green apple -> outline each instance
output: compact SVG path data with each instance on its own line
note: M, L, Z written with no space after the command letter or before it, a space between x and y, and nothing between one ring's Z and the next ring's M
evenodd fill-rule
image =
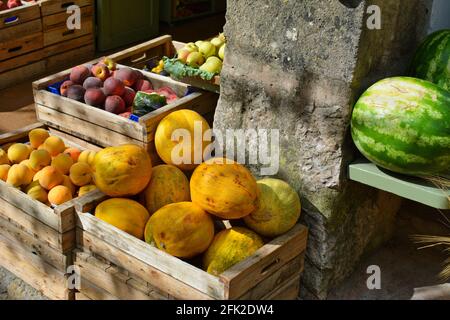
M189 54L186 61L188 65L195 68L200 66L204 64L205 61L203 55L199 52L193 52Z
M200 71L201 70L216 74L220 74L222 69L223 64L221 60L218 58L214 56L213 56L209 58L208 58L206 62L200 67Z
M185 49L191 53L193 52L197 52L199 51L197 46L194 43L190 42L192 43L187 43L183 49Z
M195 44L198 48L201 44L202 43L204 42L200 40L200 41L195 42Z
M224 41L220 38L218 37L211 39L211 43L217 48L218 51L219 49L224 43Z
M220 48L218 54L219 58L223 60L224 60L225 54L226 44L224 43Z
M203 56L207 59L210 57L215 55L216 53L216 48L211 42L205 41L201 43L199 47L199 52L203 54Z

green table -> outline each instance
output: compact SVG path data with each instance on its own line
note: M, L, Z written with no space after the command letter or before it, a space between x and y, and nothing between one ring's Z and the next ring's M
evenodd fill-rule
M399 175L380 168L366 160L361 160L349 166L349 171L350 179L357 182L382 190L395 194L401 197L421 203L437 209L445 210L450 209L450 200L449 202L450 191L444 191L435 186L431 183L422 179Z

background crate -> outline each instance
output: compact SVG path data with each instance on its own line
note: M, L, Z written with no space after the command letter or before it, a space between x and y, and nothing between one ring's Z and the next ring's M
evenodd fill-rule
M150 73L143 72L151 81L156 88L167 86L171 87L181 98L177 101L140 118L138 123L111 113L47 91L48 86L62 81L68 78L71 70L67 70L33 83L37 117L39 121L53 127L104 147L122 144L132 143L144 147L150 154L154 164L161 162L154 147L154 137L156 129L160 121L171 112L182 109L193 109L211 120L217 104L218 95L207 92L195 92L185 96L190 90L188 85L173 80L169 78Z
M74 253L74 262L80 269L82 281L80 292L81 299L186 299L200 300L223 299L227 300L244 299L249 300L272 299L294 299L298 298L300 277L302 272L307 239L307 228L301 225L296 226L286 234L272 241L256 252L253 256L233 267L218 277L213 276L186 262L171 256L124 232L98 219L90 213L94 211L97 204L108 198L101 193L94 192L77 201L77 249Z
M66 273L68 266L72 265L72 251L75 246L75 211L74 207L75 199L53 209L28 197L25 193L8 185L0 179L0 265L31 285L51 299L60 300L74 299L73 291L68 290ZM47 128L42 124L35 124L25 128L9 133L0 136L0 146L18 142L26 142L30 131L37 128ZM52 135L59 136L65 141L66 145L77 147L82 150L88 148L92 150L98 150L99 148L88 143L78 144L79 140L50 129Z

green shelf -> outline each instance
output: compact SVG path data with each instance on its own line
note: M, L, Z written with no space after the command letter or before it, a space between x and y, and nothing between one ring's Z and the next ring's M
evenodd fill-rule
M393 173L380 168L366 160L362 160L350 165L349 170L350 179L357 182L388 192L392 193L404 198L421 203L434 208L444 210L450 209L450 203L448 199L450 192L443 191L429 182L419 178L404 176Z

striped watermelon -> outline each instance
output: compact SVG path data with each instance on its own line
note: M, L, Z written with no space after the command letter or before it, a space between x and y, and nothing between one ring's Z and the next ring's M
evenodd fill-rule
M353 111L351 127L353 140L361 153L374 163L386 169L399 173L410 175L431 175L450 172L450 92L446 91L430 82L418 79L405 77L399 77L382 80L371 87L360 97Z
M450 90L450 30L442 30L432 34L426 38L422 45L420 46L412 63L411 74L414 77L430 81L447 90Z

